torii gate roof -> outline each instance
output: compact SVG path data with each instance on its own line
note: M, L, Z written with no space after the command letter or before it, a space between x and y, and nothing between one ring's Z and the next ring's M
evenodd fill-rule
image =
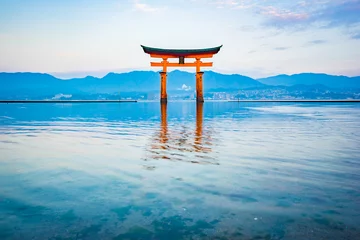
M162 55L170 55L176 57L185 57L191 55L204 55L215 54L219 52L222 46L222 45L217 47L200 49L165 49L149 47L141 45L145 53L149 54Z

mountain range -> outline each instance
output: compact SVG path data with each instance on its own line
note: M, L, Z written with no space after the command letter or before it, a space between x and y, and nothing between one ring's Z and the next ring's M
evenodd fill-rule
M159 73L151 71L134 71L126 73L108 73L105 77L99 78L89 76L82 78L75 78L66 80L57 78L49 74L39 73L0 73L0 99L32 99L36 98L40 99L47 98L60 94L80 95L103 94L120 94L125 92L158 93L160 88L160 78ZM249 89L270 89L276 86L283 86L293 88L306 88L313 87L325 89L350 89L358 93L360 89L360 77L333 76L333 75L309 73L304 73L292 75L280 75L266 78L256 79L237 74L230 75L218 73L211 71L206 71L204 75L204 92L232 92ZM174 91L179 92L194 92L195 88L195 73L191 73L177 70L168 73L167 88L168 92Z
M292 86L300 84L305 85L309 85L320 84L332 88L344 88L342 89L351 88L360 88L360 76L356 77L337 76L324 74L304 73L299 74L289 75L279 75L265 78L257 79L260 82L267 85L271 85Z

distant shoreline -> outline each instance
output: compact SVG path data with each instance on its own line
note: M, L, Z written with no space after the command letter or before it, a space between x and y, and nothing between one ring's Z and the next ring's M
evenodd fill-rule
M321 100L315 99L313 100L309 99L307 100L229 100L229 102L333 102L337 103L344 102L359 102L360 104L360 99L346 99L340 100L342 99L336 100L329 100L323 99L325 100L319 99Z
M137 102L137 100L0 100L0 103L114 103L133 102Z
M0 104L3 103L133 103L140 102L137 100L0 100ZM306 100L208 100L204 102L246 102L256 102L283 102L287 103L296 102L320 103L322 102L327 103L325 102L332 103L360 103L360 99L350 99L328 100L321 100L315 99L313 100L310 99ZM142 102L157 102L155 101L139 101ZM177 101L171 101L171 100L168 102L181 102L181 100ZM196 102L195 99L194 101L190 101L192 102Z

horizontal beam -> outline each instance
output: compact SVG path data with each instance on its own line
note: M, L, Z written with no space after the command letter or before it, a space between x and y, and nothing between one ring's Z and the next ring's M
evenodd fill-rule
M195 55L186 55L182 57L187 58L200 58L198 59L205 58L212 58L214 54L197 54ZM154 54L150 54L151 57L156 58L168 59L169 58L179 58L179 56L173 55L164 55Z
M176 63L169 63L169 62L165 64L167 65L165 66L170 67L194 67L198 66L196 62L194 63L186 63L182 64ZM163 67L164 65L164 63L160 62L151 62L151 66L154 67ZM204 63L200 63L199 66L202 67L212 67L213 65L213 63L211 62L206 62Z

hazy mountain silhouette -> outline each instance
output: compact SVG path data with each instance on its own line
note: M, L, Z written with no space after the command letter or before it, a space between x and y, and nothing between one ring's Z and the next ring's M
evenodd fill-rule
M34 73L0 73L0 93L17 94L38 94L49 93L53 94L60 93L107 93L111 94L121 92L145 92L158 91L160 87L160 78L158 72L148 71L134 71L127 73L110 73L102 78L97 78L89 76L84 78L77 78L65 80L56 78L48 74ZM229 89L241 89L253 87L262 86L263 84L251 78L239 75L225 75L209 71L204 73L204 90ZM168 82L167 87L169 91L174 90L181 90L185 84L188 90L195 90L195 73L184 72L176 70L172 72L168 73Z
M360 77L355 77L337 76L324 74L310 73L300 73L302 74L286 75L279 75L271 77L258 79L257 80L264 84L269 85L281 85L285 86L304 85L313 85L320 84L332 88L355 88L360 89Z
M158 93L160 88L160 80L159 73L151 71L135 71L126 73L110 73L102 78L98 78L89 76L84 78L76 78L65 80L59 79L48 74L36 73L0 73L0 98L39 98L53 96L60 93L65 94L79 94L83 95L100 94L120 94L126 92L140 92L147 93L154 92ZM212 71L206 71L204 74L204 91L220 91L224 92L229 91L235 91L243 89L262 89L266 88L271 89L273 85L278 85L291 86L295 89L323 88L339 88L360 89L360 77L331 76L333 75L307 73L292 75L280 75L256 80L249 77L236 74L229 75L217 73ZM195 73L191 73L177 70L168 73L167 91L195 91Z

